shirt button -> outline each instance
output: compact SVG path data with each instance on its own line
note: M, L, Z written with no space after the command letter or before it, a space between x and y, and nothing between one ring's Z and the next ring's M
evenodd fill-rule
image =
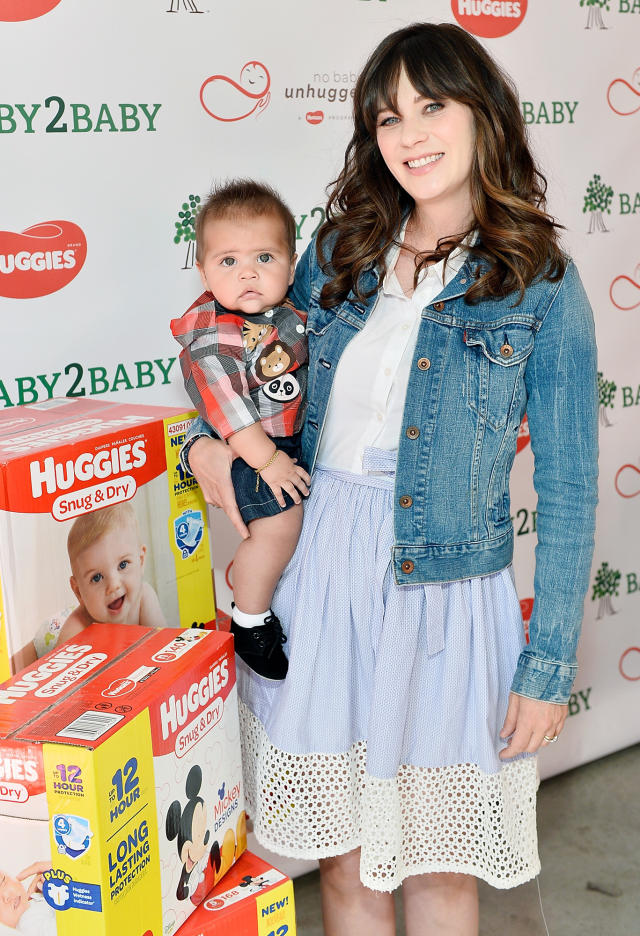
M378 412L377 415L377 419L378 421L382 421L383 419L383 414L380 412Z
M407 427L406 433L407 437L411 439L416 439L420 436L420 431L418 427L414 426Z
M467 279L466 278L462 278L460 281L461 284L463 285L467 283Z
M387 367L384 370L385 377L386 376L390 376L391 374L391 368Z
M406 574L411 574L414 569L414 562L410 560L404 560L401 566L402 571Z
M404 508L408 508L412 506L413 502L412 497L408 495L404 495L399 499L400 506Z
M430 368L431 364L430 360L425 357L421 357L423 358L418 359L417 364L418 368L422 370L426 370Z
M445 307L445 303L443 301L439 301L434 303L434 309L439 312L443 311Z
M410 326L408 323L405 323L401 326L403 331L405 331L409 330Z
M513 347L509 344L505 342L500 349L500 353L502 357L507 359L511 357L514 351Z

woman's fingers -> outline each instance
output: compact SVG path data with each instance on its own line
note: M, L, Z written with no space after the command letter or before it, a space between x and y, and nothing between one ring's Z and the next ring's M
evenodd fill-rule
M568 710L567 706L528 698L511 693L505 722L500 737L509 739L507 745L498 755L503 761L522 753L534 753L541 747L553 742L548 740L560 735L566 719Z

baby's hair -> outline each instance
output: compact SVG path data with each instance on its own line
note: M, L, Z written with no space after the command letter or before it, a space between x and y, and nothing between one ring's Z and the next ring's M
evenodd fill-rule
M210 194L202 204L196 217L195 231L196 235L196 260L202 264L204 257L204 229L207 221L225 218L242 218L275 214L284 222L285 238L291 257L296 253L296 227L295 220L290 210L277 192L269 185L248 179L236 179L213 187Z
M108 532L128 526L133 527L137 535L139 535L135 511L131 502L123 502L83 515L74 521L69 533L67 541L67 548L70 562L72 566L77 556L83 551Z

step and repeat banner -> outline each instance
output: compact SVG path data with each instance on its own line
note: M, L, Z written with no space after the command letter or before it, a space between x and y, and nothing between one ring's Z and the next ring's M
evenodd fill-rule
M324 219L325 187L338 173L349 134L352 93L358 71L374 45L387 33L416 20L457 22L477 36L515 79L533 145L549 182L549 209L566 227L565 241L581 272L595 312L600 358L601 483L595 556L585 612L580 668L563 739L540 758L543 776L559 772L639 740L640 660L640 236L640 0L324 0L278 0L274 2L207 0L0 0L0 151L2 171L0 214L0 309L1 335L0 408L68 395L183 406L186 401L168 320L182 313L201 291L194 263L194 217L213 180L247 175L271 182L284 196L296 216L299 253ZM526 626L532 608L537 499L531 482L533 463L525 421L513 474L512 505L516 536L516 576ZM230 607L225 573L238 540L219 510L212 517L219 603Z

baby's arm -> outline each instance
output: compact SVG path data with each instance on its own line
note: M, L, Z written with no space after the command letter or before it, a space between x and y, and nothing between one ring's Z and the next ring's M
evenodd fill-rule
M260 471L260 475L271 489L281 507L285 507L284 491L288 492L296 504L301 502L301 494L307 496L310 478L306 471L287 455L284 451L278 450L273 440L265 432L260 423L256 423L232 434L227 440L234 457L240 457L255 470L267 466ZM277 457L271 460L277 451Z
M88 625L87 617L86 613L80 605L68 617L61 629L58 641L59 644L82 632Z
M166 627L167 623L161 608L159 602L156 592L150 584L145 582L143 587L138 625L146 627L157 628Z

